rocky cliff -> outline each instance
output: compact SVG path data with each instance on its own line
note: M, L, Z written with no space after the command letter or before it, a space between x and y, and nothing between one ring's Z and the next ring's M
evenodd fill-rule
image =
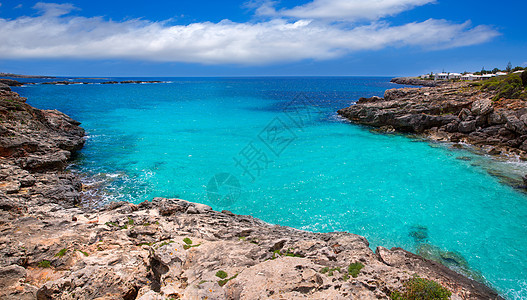
M496 293L482 284L462 276L441 265L397 248L389 250L381 247L372 252L365 238L349 233L312 233L266 223L252 217L236 215L227 211L218 212L205 205L174 199L157 198L140 204L114 203L96 210L79 205L81 185L77 177L63 170L69 159L83 144L84 132L76 121L57 111L42 111L25 104L25 99L10 91L2 90L0 94L0 161L2 168L0 179L0 299L280 299L388 299L394 291L404 291L404 283L418 276L438 282L450 291L453 299L500 299Z
M449 82L448 81L444 81L426 80L420 78L414 77L397 77L392 79L391 78L390 82L398 84L407 85L415 85L419 86L432 87L449 84Z
M491 154L515 155L527 160L527 107L525 101L518 99L510 99L502 98L495 101L491 100L496 96L496 92L491 90L484 90L466 83L456 83L435 87L391 89L385 92L384 98L375 97L371 98L361 98L356 104L338 111L340 115L356 123L377 127L388 130L422 134L435 140L455 142L463 142L474 145Z

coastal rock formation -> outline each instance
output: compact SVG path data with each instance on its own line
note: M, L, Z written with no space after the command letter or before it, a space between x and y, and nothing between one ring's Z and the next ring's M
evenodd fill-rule
M15 80L9 79L0 78L0 84L3 84L9 86L21 86L24 84Z
M340 115L356 123L375 127L388 128L403 132L422 134L435 140L455 142L464 142L480 147L491 154L515 154L527 160L527 107L524 101L517 99L501 99L497 101L490 100L496 95L491 91L483 91L464 82L434 87L390 89L385 92L384 98L364 99L349 107L337 111Z
M84 144L84 130L77 125L81 124L60 112L55 110L38 110L25 103L26 99L11 91L0 90L0 117L2 121L0 125L0 156L4 158L4 162L10 162L14 165L24 170L37 171L62 170L73 152L82 148Z
M446 81L426 80L414 77L398 77L390 80L390 82L396 83L397 84L408 85L412 85L428 87L433 87L448 84L450 82Z
M364 237L348 233L313 233L266 223L250 216L236 215L228 211L216 212L208 206L177 199L156 198L136 205L119 201L99 208L82 205L79 197L82 185L76 176L63 170L68 158L82 146L84 132L75 121L60 112L37 110L24 103L25 99L10 91L0 91L1 140L0 205L0 282L0 299L301 299L388 299L393 291L401 290L405 281L416 275L436 281L452 292L452 299L501 299L495 292L484 285L462 276L441 265L398 248L390 250L380 247L373 251Z
M139 204L115 203L97 211L78 208L63 209L60 204L50 203L32 208L27 212L12 212L14 218L2 226L0 260L10 281L9 288L1 292L7 298L65 299L69 298L88 299L103 297L110 299L164 299L168 298L197 299L256 299L260 298L283 299L309 298L316 299L388 299L392 291L400 289L403 282L415 274L439 282L453 292L456 299L497 299L496 293L481 284L466 278L439 264L397 248L390 250L380 247L374 252L368 247L368 243L363 237L347 233L313 233L265 223L249 216L238 216L227 211L215 212L210 207L181 200L156 198L152 201ZM354 278L347 269L352 263L359 263L363 266Z

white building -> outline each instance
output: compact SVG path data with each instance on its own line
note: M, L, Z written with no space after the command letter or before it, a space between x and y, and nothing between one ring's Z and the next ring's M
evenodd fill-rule
M505 72L496 72L495 74L498 76L503 76L509 74Z
M450 74L446 73L437 73L439 74L434 74L435 81L436 80L448 80L448 75Z
M450 80L455 79L461 79L462 75L459 73L449 73L448 75L448 79Z
M489 79L498 76L495 74L484 74L486 75L482 75L481 78L483 80L487 80Z
M461 80L468 81L472 81L481 80L481 75L467 74L463 75L462 74Z
M420 78L422 79L426 79L430 78L430 75L428 74L423 74L425 75L421 75Z

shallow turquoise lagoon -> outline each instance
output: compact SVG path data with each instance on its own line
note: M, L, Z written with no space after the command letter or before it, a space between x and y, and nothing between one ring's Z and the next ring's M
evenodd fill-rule
M60 110L81 121L89 136L85 147L80 154L73 169L88 174L87 183L99 189L90 191L109 200L124 200L136 203L156 197L175 197L208 204L217 209L226 209L239 214L249 214L269 222L312 231L347 231L367 237L372 246L401 247L415 252L420 244L411 234L416 228L427 233L426 243L445 251L456 252L467 261L474 274L478 274L509 299L527 298L527 197L485 171L491 161L467 152L398 135L377 134L364 127L352 125L340 119L334 112L363 96L382 95L385 89L397 87L386 78L351 78L169 78L162 84L30 86L15 89L37 108ZM218 187L209 183L216 174L229 174L239 185ZM510 165L519 172L527 171L523 164ZM470 161L457 158L472 157Z

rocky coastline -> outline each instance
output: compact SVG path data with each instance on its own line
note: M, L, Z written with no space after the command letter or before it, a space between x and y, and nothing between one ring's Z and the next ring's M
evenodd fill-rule
M420 78L414 77L397 77L391 79L390 82L403 85L411 85L429 87L434 87L444 85L450 83L448 81L444 81L426 80Z
M136 205L119 201L97 209L82 206L82 184L79 178L65 169L75 154L84 144L84 131L78 122L55 110L38 110L25 103L25 99L5 87L0 89L0 224L0 299L351 299L389 299L393 292L404 290L404 283L416 276L438 282L452 293L452 299L502 299L496 292L482 284L461 275L438 263L428 260L399 248L387 249L380 246L373 252L364 237L345 232L329 233L314 233L266 223L250 216L236 215L228 211L214 211L208 206L177 199L158 198ZM455 102L445 109L454 112L471 106ZM448 123L441 118L430 122L437 125L450 124L455 119L451 116ZM391 101L374 99L361 100L361 104L372 104ZM480 106L478 115L482 115L485 106ZM381 124L367 117L368 123ZM405 128L415 128L411 121ZM426 128L415 123L419 130ZM479 106L472 105L472 110L477 110Z
M386 91L383 97L362 98L357 102L349 107L339 110L338 114L354 123L380 128L381 131L410 133L415 134L437 141L449 142L461 145L463 143L471 145L476 149L488 154L500 156L511 159L527 160L527 106L524 100L503 98L494 101L497 92L490 90L483 90L476 86L461 82L447 84L435 87L390 89Z
M87 84L85 85L94 84L137 84L158 83L162 83L162 81L156 80L147 80L149 81L141 80L136 80L114 81L91 82L87 81L74 81L64 80L56 81L34 82L20 82L16 80L4 78L0 78L0 90L4 86L15 86L32 85L36 85L40 84L45 85L78 85ZM24 77L27 78L43 78L48 79L45 77Z

